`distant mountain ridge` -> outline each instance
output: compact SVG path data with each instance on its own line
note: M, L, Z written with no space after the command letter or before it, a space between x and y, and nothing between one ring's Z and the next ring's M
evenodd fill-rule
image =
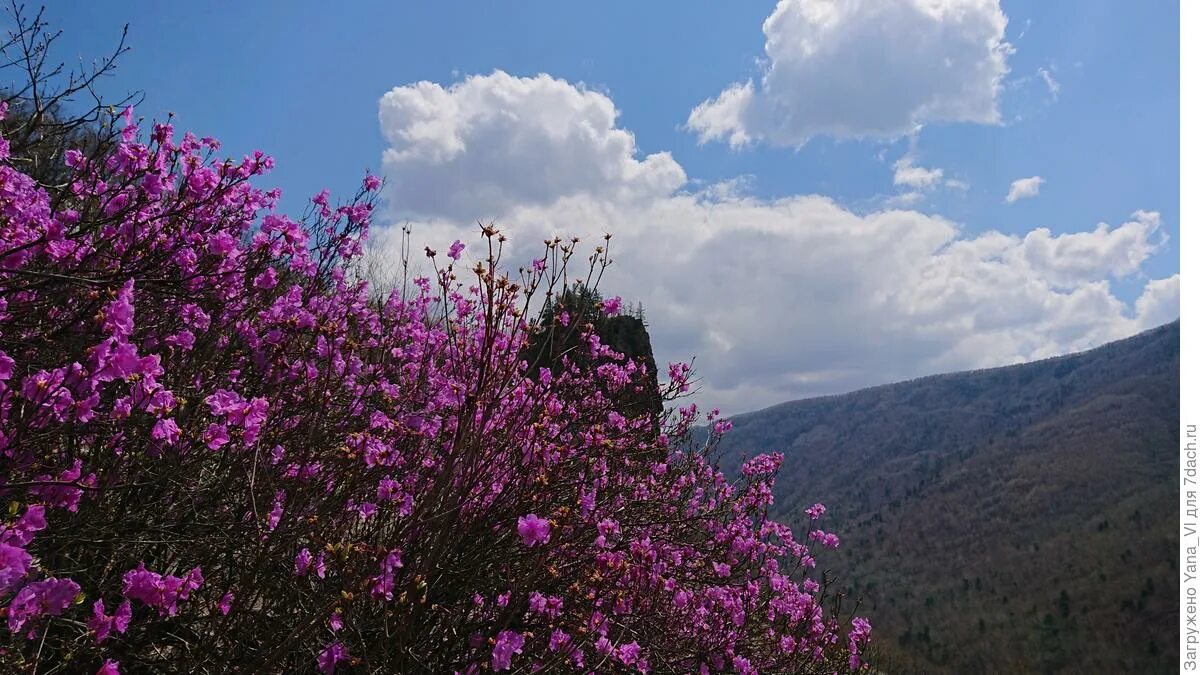
M935 376L838 395L790 402L732 418L734 426L721 443L727 469L736 469L743 457L775 449L787 455L777 485L776 517L802 526L802 509L816 500L830 505L830 528L842 535L843 548L820 559L863 604L876 625L883 672L1140 672L1174 672L1177 649L1177 478L1179 431L1179 321L1078 354L1013 366Z

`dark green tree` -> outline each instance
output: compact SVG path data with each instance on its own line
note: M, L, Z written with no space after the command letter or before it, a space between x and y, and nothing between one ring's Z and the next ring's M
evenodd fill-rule
M590 351L582 336L593 330L603 344L646 366L646 380L635 388L634 399L621 402L628 405L631 414L646 412L661 413L663 406L657 387L657 367L643 317L622 310L610 317L602 309L603 298L599 291L582 283L578 283L563 292L552 302L547 303L540 314L537 326L523 355L533 373L544 367L555 373L561 372L565 361L584 367L590 362ZM568 317L567 325L563 325L561 318L565 311Z

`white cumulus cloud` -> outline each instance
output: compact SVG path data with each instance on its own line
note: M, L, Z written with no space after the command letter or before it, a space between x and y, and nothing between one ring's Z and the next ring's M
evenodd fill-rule
M1178 279L1149 280L1136 302L1122 302L1110 289L1111 280L1137 275L1162 240L1158 214L1140 211L1116 228L1101 223L1090 230L1035 229L1027 234L968 233L960 223L905 207L858 213L823 195L794 195L768 201L747 195L741 178L688 192L684 170L672 161L672 172L639 158L632 133L615 125L615 106L602 95L543 76L521 79L498 73L448 88L412 85L438 96L478 87L466 100L486 100L484 119L503 119L504 132L478 133L474 124L462 124L463 104L423 108L420 126L407 114L394 117L396 89L381 100L381 121L389 143L387 168L393 188L390 207L396 214L423 213L413 224L415 243L443 250L455 238L469 243L465 261L482 256L475 219L492 217L509 238L508 261L515 267L536 257L547 234L578 235L589 246L611 231L615 263L605 274L602 291L645 306L656 358L661 362L696 358L703 385L696 402L735 413L803 396L837 392L936 372L1013 363L1095 346L1178 316ZM419 194L396 184L429 171L444 182ZM522 171L543 176L537 157L571 176L543 186ZM386 255L394 255L399 228L384 228L375 246ZM542 113L548 91L561 98L554 120ZM537 152L518 149L511 138L538 139Z
M1007 57L1012 48L1004 39L1007 19L996 0L781 0L762 26L766 39L762 77L735 84L693 109L686 124L705 142L724 139L735 147L758 139L774 145L800 147L817 134L843 138L894 138L914 131L927 122L966 122L990 124L999 123L998 95L1008 70Z
M394 88L383 96L379 105L380 124L389 147L382 158L392 200L414 215L439 213L486 219L499 215L519 204L549 203L565 195L584 193L622 199L664 196L683 185L684 170L665 151L637 159L633 133L616 127L617 108L606 95L544 75L522 79L498 70L490 75L470 77L448 88L426 81Z
M1180 314L1180 278L1178 273L1170 277L1149 281L1137 301L1135 315L1140 322L1139 329L1146 329L1154 327L1178 318Z
M1135 211L1130 220L1115 228L1105 223L1099 223L1093 231L1054 236L1048 228L1038 228L1025 235L1022 246L1024 262L1049 281L1066 286L1089 280L1096 280L1108 277L1122 278L1136 273L1161 243L1163 239L1152 236L1159 230L1161 218L1157 212Z
M1009 191L1005 199L1006 203L1012 203L1021 199L1032 198L1039 194L1041 185L1045 182L1041 176L1031 176L1033 177L1022 178L1012 181Z

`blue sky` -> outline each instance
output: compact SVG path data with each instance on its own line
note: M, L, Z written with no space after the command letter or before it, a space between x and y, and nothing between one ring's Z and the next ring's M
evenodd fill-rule
M391 219L416 218L418 236L469 240L475 218L492 219L538 243L541 229L587 234L613 230L621 243L612 291L647 303L656 349L674 359L694 355L709 380L701 401L735 410L939 371L1014 362L1092 346L1177 316L1179 197L1178 3L950 1L957 14L933 17L920 0L840 4L833 31L807 33L823 15L821 0L781 2L523 3L246 3L235 10L202 3L61 3L47 9L47 18L63 31L59 56L67 60L100 56L129 22L131 50L103 89L114 94L141 88L147 97L139 115L177 114L177 126L218 137L235 156L260 147L278 160L272 179L293 211L320 188L350 192L366 168L388 175ZM449 109L450 100L463 117L437 123L457 129L463 164L446 164L422 154L449 146L413 141L416 117ZM553 188L521 183L496 166L537 173L539 157L562 159L553 177L580 166L581 178L625 172L601 189L565 178ZM610 103L620 115L598 127L608 146L583 147L545 130L602 116ZM726 107L689 125L693 110L749 80L755 100L740 118ZM663 273L695 275L689 289L644 271L675 249L689 252ZM475 95L513 107L504 125L467 109ZM774 342L740 326L784 314L795 318L772 331ZM1006 202L1013 180L1041 177L1037 195ZM536 138L538 152L512 149L508 137ZM611 143L636 138L636 150L614 158ZM381 130L381 96L400 87ZM898 184L898 161L926 171ZM811 56L797 57L806 36L821 35ZM845 129L822 133L822 110ZM760 275L740 265L751 260L779 273ZM454 86L478 74L474 95ZM385 166L380 158L389 147L404 156ZM495 198L472 200L482 184ZM719 194L703 191L738 178ZM859 248L843 243L874 237Z

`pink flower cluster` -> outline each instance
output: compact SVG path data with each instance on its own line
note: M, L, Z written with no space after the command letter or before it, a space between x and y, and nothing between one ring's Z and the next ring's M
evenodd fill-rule
M204 579L199 567L194 568L183 577L159 574L146 569L144 563L139 563L138 568L125 573L122 579L122 593L126 598L139 601L158 610L160 614L175 615L178 610L178 602L187 600L190 594L202 586Z

